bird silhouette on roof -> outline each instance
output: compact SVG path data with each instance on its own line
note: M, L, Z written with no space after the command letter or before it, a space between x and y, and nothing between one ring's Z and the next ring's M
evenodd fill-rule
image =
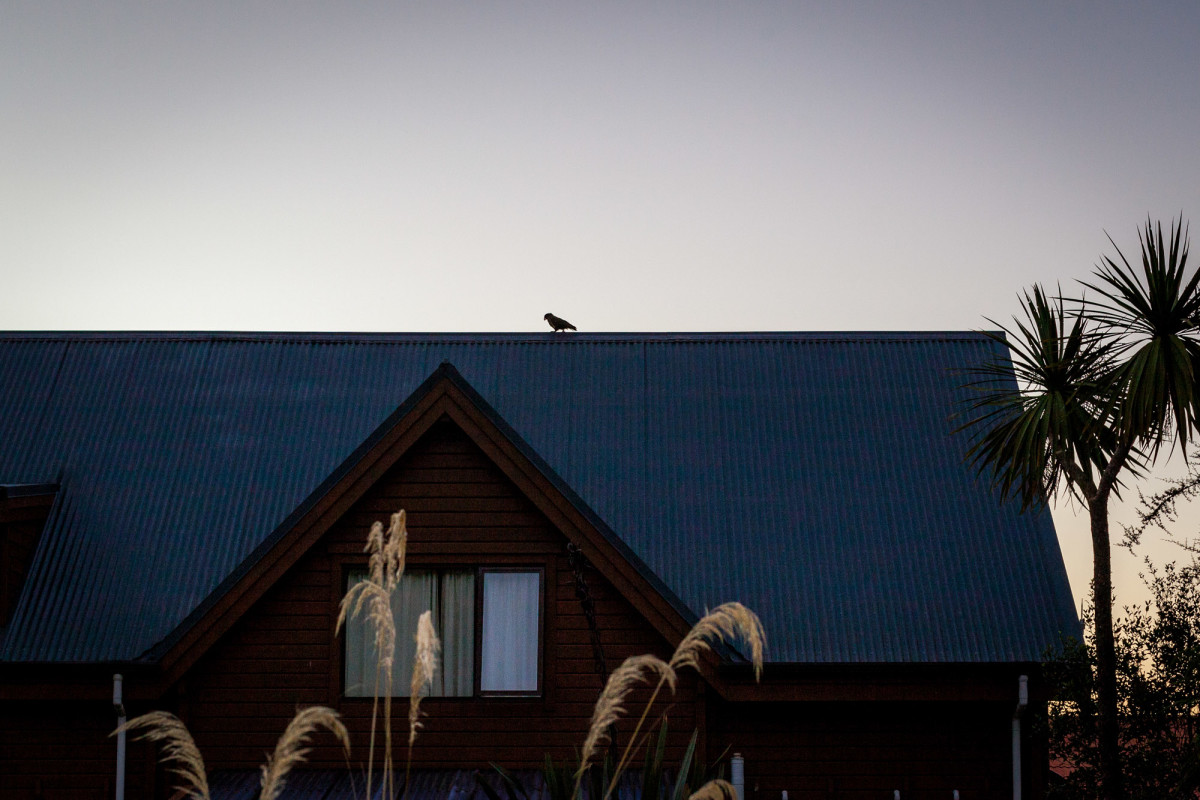
M555 332L561 332L568 329L574 331L578 329L569 322L551 313L545 313L544 318Z

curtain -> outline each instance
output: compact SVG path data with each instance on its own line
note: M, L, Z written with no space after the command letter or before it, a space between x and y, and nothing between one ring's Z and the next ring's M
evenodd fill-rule
M470 571L448 571L443 573L413 570L404 573L392 598L392 611L396 626L395 659L393 665L393 696L404 697L410 694L412 669L416 648L415 636L420 615L427 610L431 611L435 630L443 645L440 665L429 688L429 696L469 696L473 694L474 647L474 574ZM345 679L345 695L352 697L371 697L375 694L377 653L374 644L374 635L364 613L346 622ZM350 573L349 586L365 577L365 570Z
M416 650L416 634L420 615L427 610L432 611L432 619L436 632L440 633L438 622L440 616L437 572L405 571L392 598L392 610L396 625L396 658L394 663L393 696L405 697L410 694L413 663ZM440 671L435 676L429 691L430 696L440 695Z
M352 618L348 617L344 624L345 635L344 688L347 697L368 697L374 694L376 672L374 666L376 662L376 653L372 635L362 615ZM366 575L366 571L359 570L349 573L348 587L355 585Z
M483 577L483 616L481 652L481 690L485 692L535 692L538 688L538 653L540 594L540 574L536 572L484 572Z
M475 576L473 571L447 571L442 575L441 598L441 627L438 632L442 642L442 667L439 673L442 677L441 693L445 696L472 696L474 692L475 594Z

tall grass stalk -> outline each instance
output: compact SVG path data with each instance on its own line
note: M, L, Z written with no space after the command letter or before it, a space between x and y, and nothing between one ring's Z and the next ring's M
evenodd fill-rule
M651 654L630 656L611 674L595 706L588 734L585 740L580 758L580 764L575 777L575 797L579 796L582 779L597 752L608 742L608 733L611 727L625 712L624 704L629 695L639 684L648 683L647 678L659 675L658 688L667 682L674 691L677 676L669 664ZM620 776L618 772L613 775L610 790Z
M176 765L168 770L181 777L182 784L173 788L194 800L210 800L206 770L203 759L189 731L181 720L170 712L154 711L127 721L109 735L115 735L123 731L144 731L137 739L163 743L160 763ZM349 736L336 711L321 705L298 710L278 742L273 753L262 767L260 800L276 800L284 786L286 776L294 766L304 761L311 749L307 746L314 731L322 726L331 730L341 743L348 758L350 750Z
M602 799L607 800L615 790L621 775L630 763L641 730L664 685L674 693L678 668L689 667L699 671L701 653L711 652L713 640L731 643L739 640L749 647L756 680L761 678L763 648L765 644L765 634L758 616L738 602L730 602L718 606L699 620L680 642L669 661L665 663L651 656L636 656L626 660L625 664L612 674L596 706L576 781L575 795L578 799L581 776L589 765L590 757L588 745L607 738L604 733L624 712L621 703L637 683L654 674L658 674L658 680L624 749Z
M407 794L411 770L412 752L420 725L420 703L425 691L431 686L441 645L432 623L432 613L428 610L420 614L417 632L415 636L416 644L410 687L409 734L404 787Z
M340 604L335 634L339 633L347 619L358 616L366 609L366 618L373 630L377 658L369 746L366 784L367 796L371 798L371 790L379 701L382 693L384 709L384 760L382 780L388 797L394 796L391 711L396 629L391 600L405 569L407 535L405 510L392 514L386 535L381 522L376 521L371 527L364 552L369 553L368 576L348 589Z
M323 726L333 732L341 743L348 758L350 750L349 736L336 711L323 706L315 706L299 710L277 742L274 752L262 767L260 800L276 800L284 787L286 777L292 768L306 759L311 748L307 746L316 729Z
M173 714L163 711L154 711L129 720L112 732L111 736L122 732L143 731L136 739L163 743L160 761L163 765L174 764L168 771L182 778L181 786L172 787L185 793L185 796L197 800L206 800L210 798L204 761L192 737L183 722Z

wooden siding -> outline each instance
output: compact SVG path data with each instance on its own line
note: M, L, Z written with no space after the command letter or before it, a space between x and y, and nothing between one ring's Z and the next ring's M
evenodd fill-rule
M10 498L0 498L0 628L7 625L16 606L53 500L53 494L47 494Z
M414 767L487 767L489 760L514 768L540 766L547 751L560 760L568 759L584 739L601 682L595 671L588 626L575 592L574 574L567 562L566 540L456 425L436 424L323 537L188 673L178 687L180 709L212 769L257 766L299 705L324 704L340 710L353 737L352 763L366 762L372 700L341 697L341 640L333 637L336 608L347 569L366 564L362 549L370 524L403 507L408 513L408 567L517 566L545 569L542 695L536 698L428 698L422 702L423 727L413 753ZM667 642L592 568L586 572L609 669L630 655L647 652L669 656ZM679 757L695 724L698 705L695 675L684 680L672 706L670 756ZM312 765L338 768L346 763L325 737L320 737ZM397 741L406 742L408 700L398 697L393 708ZM403 760L405 750L398 743L396 753Z
M888 703L713 703L709 713L709 746L741 753L745 759L747 800L777 800L785 789L790 800L879 800L899 789L901 797L949 797L955 788L963 798L999 799L1011 797L1011 708L997 703Z
M116 768L116 739L108 736L117 724L111 703L72 701L38 701L34 702L7 702L0 706L0 796L8 800L107 800L113 797ZM155 754L146 744L130 741L127 752L126 797L131 798L150 797L155 775ZM131 713L142 713L148 709L131 709Z

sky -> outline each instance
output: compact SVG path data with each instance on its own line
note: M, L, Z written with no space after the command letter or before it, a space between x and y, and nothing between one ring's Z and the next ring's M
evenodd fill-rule
M1114 245L1136 253L1139 224L1200 214L1200 4L1193 2L686 2L623 3L179 2L5 0L0 15L0 330L542 331L549 310L590 331L972 330L1010 321L1021 290L1036 282L1071 290ZM1091 560L1085 522L1065 506L1055 514L1076 597L1087 591ZM1136 600L1140 556L1175 558L1176 548L1153 541L1136 555L1115 554L1118 593Z

